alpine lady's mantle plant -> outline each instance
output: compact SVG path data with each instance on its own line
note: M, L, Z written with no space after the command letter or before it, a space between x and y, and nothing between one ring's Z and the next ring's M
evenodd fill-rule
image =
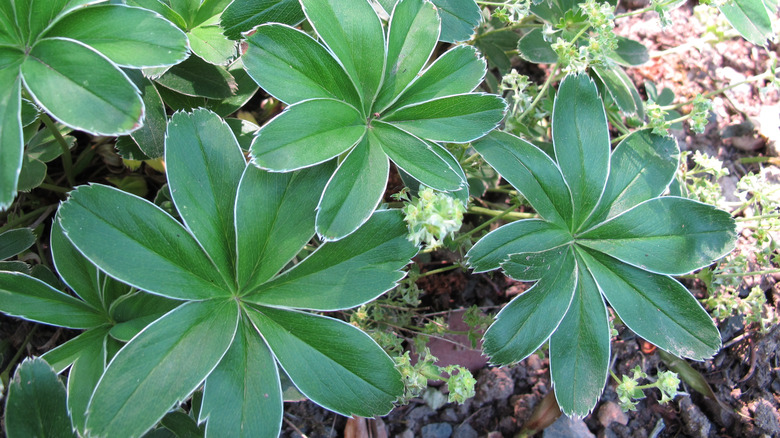
M679 197L662 196L677 170L677 146L674 140L641 130L630 135L611 153L606 116L594 82L586 75L569 75L561 82L552 114L554 157L510 134L496 132L474 144L475 149L530 202L542 218L509 223L485 236L466 254L476 273L501 268L510 276L521 281L538 281L533 287L506 305L484 336L484 350L497 365L519 362L549 340L550 369L558 403L565 414L585 415L595 406L606 382L610 353L610 334L606 302L630 329L665 351L698 361L712 356L721 346L720 335L712 320L687 289L669 275L683 274L707 265L731 251L735 242L735 225L731 215L712 206Z
M267 92L290 106L260 130L251 147L252 164L276 172L286 172L314 166L338 158L339 165L328 182L317 207L316 230L327 239L339 239L351 233L367 220L379 203L385 188L391 160L401 169L425 185L441 191L454 191L466 187L464 174L457 161L438 142L466 143L483 136L496 127L503 117L506 105L499 96L471 92L482 82L486 69L485 63L470 46L454 47L421 72L439 39L440 20L433 4L426 0L402 0L395 5L386 32L372 6L365 0L301 0L304 12L323 44L303 32L282 24L261 25L247 39L249 47L243 59L247 71Z
M418 251L406 238L406 228L399 211L378 211L352 236L322 245L292 268L285 269L313 237L315 205L334 167L328 164L293 173L270 173L248 165L229 127L213 113L201 109L190 114L176 113L169 123L166 140L166 162L171 195L184 225L148 201L103 185L80 186L60 208L60 222L68 238L90 260L108 274L139 289L183 303L145 328L117 353L107 367L90 400L85 427L90 436L140 436L200 386L204 387L199 419L206 422L206 436L277 437L282 419L282 396L277 363L302 393L326 408L345 415L372 416L386 414L403 391L401 377L388 356L369 336L345 322L303 311L327 311L356 307L379 296L404 276L401 270Z
M144 106L138 89L119 67L138 68L174 65L185 59L189 51L187 39L184 33L156 13L143 9L114 4L85 5L103 2L92 0L2 0L0 4L0 210L8 207L14 199L23 157L23 138L21 113L24 105L31 105L22 96L29 97L39 107L67 126L93 134L116 135L129 133L140 126L144 111Z
M58 372L69 368L67 391L68 430L73 429L85 436L86 407L96 384L103 373L107 362L120 347L147 324L179 305L178 301L138 291L107 276L81 255L65 236L59 223L55 220L51 230L50 246L54 264L62 279L78 298L73 297L38 279L20 272L0 272L0 311L6 314L49 325L74 329L85 329L83 333L41 356ZM30 433L11 428L7 423L13 420L18 423L35 422L32 415L22 411L14 413L6 412L8 436L30 436ZM24 420L11 419L17 415Z

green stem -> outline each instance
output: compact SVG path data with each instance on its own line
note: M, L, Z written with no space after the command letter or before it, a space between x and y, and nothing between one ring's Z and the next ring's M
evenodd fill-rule
M644 8L616 15L614 17L615 20L622 18L638 15L648 12L654 11L658 7L663 8L667 6L677 2L679 0L670 0L659 5L654 5L648 6Z
M480 154L476 153L467 158L463 161L462 161L460 166L465 167L469 165L473 162L480 158Z
M499 220L509 215L512 211L516 209L518 205L512 204L511 206L502 212L497 215L493 215L493 217L487 221L476 227L470 231L454 239L454 243L458 243L468 238L475 233L478 232L487 227L494 222Z
M757 271L752 271L740 273L716 273L715 275L719 277L731 278L740 277L771 274L780 273L780 268L776 268L774 269L769 269Z
M50 117L45 112L41 112L40 117L44 124L50 131L62 149L62 159L63 165L68 182L71 187L75 186L75 177L73 173L73 163L71 153L69 148L67 142L59 131Z
M539 91L537 95L532 102L528 108L518 117L517 122L519 124L534 110L541 100L546 94L547 90L550 86L559 69L559 64L556 63L554 68Z
M487 192L494 193L499 193L506 194L512 196L516 196L519 194L516 190L510 189L494 188L491 188L487 189Z
M745 217L735 218L736 223L737 222L742 222L758 220L776 218L780 218L780 213L776 213L778 214L768 214L749 217Z
M612 138L611 144L616 144L623 140L631 134L630 132L627 132L613 139Z
M418 278L420 278L441 273L450 271L460 267L460 265L458 264L454 264L452 265L443 267L428 271L419 275Z
M32 211L7 222L7 223L0 228L0 233L6 231L26 222L31 218L36 217L47 211L52 205L48 205L46 206L40 207Z
M509 212L503 211L498 211L482 207L472 206L467 211L468 213L475 214L480 214L492 216L497 217L499 216L516 220L525 219L536 217L536 214L532 213Z
M766 157L756 156L754 157L744 157L739 159L739 162L743 164L766 163L778 163L778 157Z
M516 23L514 23L508 26L490 30L485 32L481 34L475 35L474 39L467 43L473 45L477 40L494 33L501 32L509 30L514 30L524 28L541 27L541 25L531 24L526 23L526 18Z
M608 113L608 117L612 123L614 127L618 129L623 135L626 135L630 134L630 131L617 116L611 113Z
M69 188L62 187L52 184L46 183L42 183L37 187L47 190L59 193L67 193L71 191L71 189Z

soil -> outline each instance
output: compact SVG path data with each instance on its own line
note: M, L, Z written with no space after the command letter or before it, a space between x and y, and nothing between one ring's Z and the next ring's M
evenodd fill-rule
M553 402L548 360L536 353L515 366L504 368L489 367L485 358L462 337L429 345L444 364L457 363L470 367L477 379L476 396L461 405L435 402L447 388L432 386L427 396L395 409L386 417L374 419L347 419L307 402L286 403L282 433L283 437L347 437L497 438L523 436L557 437L747 437L780 436L780 326L763 334L737 317L719 322L724 347L713 359L691 365L713 389L714 400L685 385L686 395L679 396L672 402L661 406L659 393L650 390L634 412L622 412L617 403L616 383L610 378L600 401L588 417L571 419L560 415ZM737 87L714 99L712 118L703 136L685 129L673 132L683 150L701 150L724 161L730 170L730 182L723 183L725 196L729 197L739 177L750 171L759 171L758 165L740 165L738 158L750 156L777 156L780 139L780 96L777 91L761 92L762 83ZM671 87L680 102L766 70L768 60L767 51L736 37L719 43L665 53L642 66L626 70L642 94L646 80L652 80L658 88ZM529 286L496 273L473 275L455 270L423 278L417 285L426 292L420 307L427 313L448 314L455 328L461 323L458 310L476 305L487 312L494 312ZM670 14L671 24L663 29L653 13L619 20L617 33L641 41L653 54L687 43L703 33L704 25L694 17L692 4L685 4ZM74 331L38 326L31 335L32 324L0 315L0 340L5 340L0 356L15 351L29 337L24 355L39 355L75 335ZM612 370L618 375L628 374L637 365L651 377L668 368L654 348L622 326L617 340L612 342ZM746 291L758 284L766 294L768 303L776 307L780 299L780 276L745 278ZM450 264L459 256L442 251L414 260L422 272ZM749 255L752 241L749 234L742 235L737 249ZM686 285L701 299L704 292L702 286L689 281ZM399 178L388 183L388 192L394 192L402 186ZM641 0L630 0L629 9L647 5ZM778 46L770 43L768 49L778 54ZM521 61L513 60L521 71Z
M535 354L511 368L491 368L477 350L470 349L465 339L456 339L460 345L449 342L433 342L429 344L444 365L455 362L471 367L477 380L476 396L461 405L432 403L433 396L416 399L380 419L348 419L329 413L309 402L286 405L283 437L354 437L493 438L526 436L549 437L780 437L780 325L761 334L754 325L745 325L740 316L718 322L725 347L713 359L702 362L688 362L713 390L714 400L683 384L685 394L662 406L659 392L649 391L635 411L623 412L617 403L616 382L610 377L601 399L589 416L573 419L561 416L554 405L547 358ZM646 80L654 82L658 89L671 88L676 94L675 102L688 101L697 96L766 71L770 51L778 54L778 45L770 43L767 51L738 37L717 43L686 46L682 49L666 50L684 45L704 34L705 26L695 16L690 2L670 13L671 24L662 28L655 13L619 19L616 30L619 34L642 42L654 56L646 65L626 70L642 94ZM688 129L672 131L683 151L700 151L722 160L731 173L721 184L729 201L739 178L747 173L760 171L760 166L740 164L739 158L751 156L777 156L780 138L780 95L776 89L761 90L767 84L755 83L734 88L714 99L711 119L704 134L695 134ZM529 286L496 273L470 275L458 270L423 278L417 285L426 292L422 305L432 313L476 305L493 312ZM655 348L622 326L618 338L612 344L612 370L618 375L628 374L637 365L651 377L668 368ZM756 276L742 281L745 291L758 284L775 310L780 299L780 276ZM433 260L417 261L423 273L454 260L455 255L436 253ZM749 256L753 243L747 231L740 238L737 250ZM704 287L694 282L686 284L698 298L704 298ZM642 0L631 0L627 6L632 9L648 5ZM432 387L429 392L446 393L446 387ZM450 321L461 323L457 309ZM514 59L519 71L522 61ZM777 172L771 165L766 170Z

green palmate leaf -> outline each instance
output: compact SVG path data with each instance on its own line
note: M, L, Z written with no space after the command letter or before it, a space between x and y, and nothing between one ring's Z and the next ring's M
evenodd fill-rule
M247 309L248 316L261 333L283 368L299 390L313 401L335 412L348 416L356 415L365 417L385 414L392 409L394 400L404 392L399 373L395 369L392 361L387 355L368 335L348 324L334 319L302 313L262 307L257 309Z
M609 330L603 295L620 317L636 333L660 347L686 357L701 359L711 356L720 345L718 332L708 315L685 288L666 274L681 274L707 265L733 248L736 229L731 215L707 205L678 197L661 197L677 171L677 146L675 140L653 135L647 130L630 133L610 155L607 122L594 84L583 74L563 79L553 109L554 161L541 150L508 134L492 133L472 146L543 215L543 220L526 220L506 225L486 235L466 255L477 273L501 266L508 275L524 281L539 279L535 286L506 305L485 335L484 347L493 362L504 364L522 360L550 336L550 369L559 406L568 415L585 415L594 407L604 385L609 356Z
M47 351L41 358L51 365L56 373L60 373L68 367L80 357L81 353L95 343L101 343L108 331L107 327L103 326L91 329L84 332L51 350Z
M109 313L113 321L119 325L128 322L132 322L128 326L136 324L139 319L147 320L145 326L182 303L167 298L138 291L130 291L125 287L122 291L122 295L106 297L106 300L111 302ZM112 282L116 282L106 277L106 283ZM104 292L109 288L103 287Z
M451 195L462 202L466 206L469 201L470 190L468 180L465 173L461 167L459 162L447 148L437 143L425 141L426 145L457 174L461 184L460 188L452 192Z
M432 0L436 6L442 21L442 31L440 36L440 40L453 43L468 40L474 33L474 28L481 22L481 18L480 8L474 0Z
M381 201L389 173L389 161L380 144L373 140L373 136L367 136L353 149L341 163L329 181L323 193L317 208L316 227L317 233L329 240L336 240L354 231L367 220Z
M253 164L266 169L277 171L292 171L324 162L345 152L355 145L365 135L366 125L359 111L352 106L341 101L329 99L312 99L295 104L266 124L259 132L252 144L251 151Z
M484 55L488 61L491 67L495 67L503 75L509 72L512 67L512 61L507 53L517 49L520 37L513 29L507 28L502 29L495 29L475 36L475 45ZM488 80L496 79L488 76Z
M187 0L159 0L170 5L172 9L182 16L185 22L189 25L193 25L193 22L196 16L201 2L194 2Z
M211 20L215 17L220 15L234 0L204 0L198 7L196 15L192 22L193 25L200 25L207 21Z
M485 353L489 355L492 363L499 364L510 364L520 361L535 351L546 341L559 325L571 303L577 280L577 267L572 251L569 247L552 250L555 254L545 254L544 262L533 267L527 264L544 253L526 253L513 255L509 261L501 265L506 268L508 265L516 276L535 277L540 279L532 288L515 298L499 312L495 321L485 333L483 346ZM536 309L545 309L541 313Z
M95 309L104 309L105 305L99 293L101 287L98 283L99 279L97 268L78 251L67 238L58 219L55 219L52 225L51 232L50 244L54 266L62 279L68 286L72 290L83 300Z
M225 121L231 129L239 145L243 151L248 151L255 136L259 128L254 122L236 118L226 118Z
M204 24L194 28L187 34L192 51L194 53L202 59L209 63L220 65L225 65L230 63L237 55L237 49L236 42L229 39L224 36L222 28L217 24Z
M36 359L25 359L17 369L9 385L5 411L5 430L9 438L40 437L77 437L72 431L66 404L66 390L51 367L44 360Z
M556 386L556 400L564 413L582 416L589 414L597 402L605 386L608 373L610 354L610 338L607 309L596 284L578 258L578 281L573 300L565 316L557 330L551 335L549 350L550 354L551 374Z
M611 59L621 65L626 67L642 65L650 59L648 50L642 43L621 36L617 36L617 47L613 52L608 55Z
M139 436L155 425L176 402L182 401L199 386L220 361L231 344L239 321L238 307L234 300L210 301L186 303L149 326L122 349L110 363L96 388L89 405L89 414L86 425L88 433L99 436Z
M10 7L15 25L19 30L24 46L36 40L41 33L63 10L68 2L64 0L40 1L28 1L14 0L5 2L9 4L6 9Z
M21 192L28 192L37 187L43 182L46 176L47 168L46 164L40 161L25 155L22 161L22 166L18 183L17 190Z
M0 272L0 294L2 305L0 309L3 313L42 323L70 328L89 328L98 326L105 323L105 318L95 309L77 299L63 293L42 281L17 272Z
M225 30L225 35L234 40L241 38L242 32L248 31L261 24L275 22L293 25L298 23L304 19L304 15L298 0L234 0L221 15L221 25Z
M567 76L561 84L555 100L553 112L553 137L556 158L571 193L574 209L569 224L572 230L576 230L593 210L601 195L609 172L609 163L610 145L605 113L595 85L586 74Z
M271 353L248 319L243 319L238 328L233 343L217 367L205 381L202 407L199 414L199 421L203 422L208 418L206 429L206 436L263 437L276 438L280 431L283 411L281 385L276 363Z
M99 293L102 300L108 308L110 314L114 321L122 321L136 317L136 313L130 312L126 315L117 312L116 308L120 301L138 293L135 289L110 277L101 271L98 271L98 279ZM141 311L138 315L145 315L148 313L155 313L162 314L172 309L178 302L164 297L148 294L144 296L144 301L152 302L156 309L152 312L145 312Z
M215 114L207 110L199 109L190 114L184 113L174 114L169 123L166 138L165 158L169 185L173 201L186 226L190 229L225 279L234 277L235 243L234 218L234 205L239 182L246 166L244 157L229 127Z
M643 338L663 349L676 355L696 360L701 360L711 357L720 348L721 342L719 333L711 318L687 289L675 280L667 276L655 274L633 267L600 253L586 250L580 252L588 269L598 284L599 288L623 322L633 331Z
M773 34L771 16L773 16L775 11L768 11L764 1L762 0L730 0L718 6L719 9L734 28L747 40L754 44L761 45L766 44L768 38L771 38Z
M140 128L134 131L130 134L132 138L137 144L141 151L149 158L158 158L163 156L164 150L165 131L167 122L167 116L164 103L157 89L154 85L152 81L144 77L140 71L134 70L124 71L141 92L141 94L145 109L143 124Z
M177 12L173 10L168 2L161 0L126 0L127 5L132 6L137 6L156 12L177 26L181 29L187 29L187 24L183 17Z
M627 210L648 199L661 195L673 179L678 166L678 160L677 155L679 151L676 141L669 137L654 135L648 130L634 132L618 144L610 159L610 168L620 169L620 172L611 172L601 199L588 224L598 224Z
M551 43L545 40L542 29L536 28L525 34L518 42L518 50L521 57L530 62L541 64L553 64L558 62L558 55L552 48Z
M336 240L352 232L369 217L381 198L385 184L389 158L396 162L401 171L432 187L457 193L463 200L468 197L460 164L434 141L470 142L494 129L504 116L505 102L499 97L472 92L485 76L486 64L471 47L455 47L424 71L420 72L435 45L439 24L434 7L426 0L407 0L382 3L392 11L386 44L378 14L367 0L302 0L304 11L325 47L302 32L277 24L262 25L250 36L246 62L248 71L269 93L292 105L262 128L252 146L253 165L273 171L289 171L318 164L348 153L323 194L318 210L317 231L327 240Z
M381 66L385 65L385 40L381 22L368 1L314 0L300 0L305 14L319 36L337 58L351 79L355 83L362 100L364 113L369 113L374 99L382 82L384 72Z
M548 221L562 227L567 227L567 220L572 216L572 197L557 164L546 154L535 146L510 134L501 132L493 132L479 141L474 143L473 147L511 184L518 189L538 213Z
M479 240L467 253L468 263L478 273L498 269L501 263L507 259L509 255L524 252L536 252L570 243L573 239L570 233L565 229L543 220L532 219L514 222L496 229Z
M100 52L118 65L132 67L152 67L172 65L181 62L188 56L187 36L174 25L153 12L144 9L112 4L103 4L75 10L59 20L45 32L44 37L61 37L80 41Z
M175 92L189 96L202 97L216 99L228 98L234 95L237 89L236 79L222 67L210 64L196 56L190 56L187 60L173 67L155 81L160 85Z
M67 399L68 410L71 416L71 421L75 429L84 435L85 427L87 406L94 389L103 373L108 359L107 354L106 342L109 342L108 331L105 327L96 330L101 336L80 350L79 356L72 365L68 374Z
M16 22L16 20L14 8L11 2L0 3L0 41L2 45L15 46L20 46L24 45L21 35L21 30Z
M165 431L173 434L173 436L178 437L199 438L204 437L204 428L198 426L198 421L186 413L181 411L171 411L164 416L160 421L159 424L164 427ZM148 433L143 436L148 438Z
M315 219L312 213L316 207L323 190L336 164L331 163L307 169L294 173L272 173L248 166L242 178L237 197L235 223L237 239L237 280L242 293L252 291L275 275L300 252L301 248L313 237L315 230Z
M460 45L447 51L425 70L421 74L402 94L391 108L397 108L446 96L472 92L482 81L485 75L486 67L485 61L472 46Z
M29 56L22 66L22 74L25 85L37 104L63 123L73 128L96 134L116 135L128 133L138 127L143 113L143 104L137 90L124 73L105 57L82 43L73 40L58 38L47 38L36 43L31 50Z
M479 7L473 0L431 0L437 11L441 20L442 31L439 40L452 43L468 40L474 34L474 29L479 23L482 18ZM379 3L388 14L392 12L399 1L397 0L379 0Z
M161 209L147 201L105 185L81 186L72 192L69 200L60 207L60 221L68 237L87 258L112 276L136 287L169 297L184 299L203 299L219 296L229 296L229 286L219 275L213 263L188 231Z
M387 57L383 83L375 104L377 109L385 107L397 97L408 85L425 65L435 46L439 36L440 27L436 10L432 3L409 0L402 0L395 6L389 26L387 46Z
M20 114L21 106L21 79L18 66L13 65L13 59L18 55L20 64L22 55L14 50L0 48L0 62L2 66L0 72L0 211L8 208L15 197L19 175L21 171L24 144Z
M643 119L642 100L631 80L620 67L609 67L605 68L597 66L592 66L592 70L598 77L604 85L607 91L622 112L628 115L639 114L636 116Z
M319 248L302 262L271 281L261 286L258 291L245 297L245 301L263 305L315 310L338 310L356 307L374 299L394 286L396 282L403 278L404 274L400 271L417 252L417 248L406 239L408 232L405 224L398 211L387 210L377 212L355 232L336 242L331 242ZM379 264L374 260L383 260Z
M28 249L35 243L36 238L31 228L19 228L0 233L0 260L4 260L14 256Z
M460 143L467 143L483 136L495 128L502 119L506 110L506 102L498 96L486 94L470 93L439 98L424 102L403 107L381 118L414 135L434 141L440 141Z
M673 197L664 197L649 200L583 234L577 241L583 245L608 254L626 263L654 272L675 275L684 274L707 265L733 250L735 237L733 217L726 212L709 205L683 198Z
M234 95L225 99L215 100L207 99L205 107L216 113L222 117L226 117L235 112L249 102L258 89L257 85L246 72L243 67L243 63L241 57L228 68L228 73L232 75L236 81L237 87Z
M390 124L378 121L374 121L369 129L369 135L373 141L381 145L383 150L396 165L417 180L430 187L440 191L453 191L459 189L465 182L458 171L442 160L429 144L422 140Z
M359 107L360 101L354 85L333 56L321 45L305 33L291 27L277 24L258 26L253 35L247 37L248 49L243 58L246 69L250 76L269 93L284 103L293 104L303 100L314 98L333 98L347 102Z

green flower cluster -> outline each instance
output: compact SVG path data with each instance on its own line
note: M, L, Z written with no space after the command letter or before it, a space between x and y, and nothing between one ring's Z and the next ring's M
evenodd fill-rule
M409 231L408 239L416 245L424 243L428 249L435 249L439 247L447 236L451 236L460 229L466 206L459 200L440 192L436 192L430 188L426 187L419 191L419 197L411 200L403 209L404 215Z
M671 371L663 371L659 373L655 382L643 385L639 385L639 379L645 379L649 376L645 374L638 365L632 371L632 376L624 375L622 381L616 377L615 378L619 383L616 390L621 408L625 411L635 410L639 400L645 398L644 389L658 388L661 393L661 398L660 403L664 404L672 400L680 393L679 390L680 380L677 374Z

